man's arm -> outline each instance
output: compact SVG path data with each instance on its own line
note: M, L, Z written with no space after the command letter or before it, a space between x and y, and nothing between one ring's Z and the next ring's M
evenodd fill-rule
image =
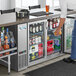
M65 18L60 18L60 22L58 28L61 28L63 25L65 21Z
M59 31L60 33L61 29L62 28L66 18L60 18L60 22L58 27L54 33L57 37L58 36L60 35Z
M67 14L67 0L59 0L60 2L61 11L60 22L58 28L56 29L54 34L57 36L59 36L61 29L61 28L63 25L65 21Z

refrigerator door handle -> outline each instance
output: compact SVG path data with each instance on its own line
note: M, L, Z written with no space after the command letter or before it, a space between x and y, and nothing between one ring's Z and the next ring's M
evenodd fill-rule
M48 20L46 23L46 28L48 31Z

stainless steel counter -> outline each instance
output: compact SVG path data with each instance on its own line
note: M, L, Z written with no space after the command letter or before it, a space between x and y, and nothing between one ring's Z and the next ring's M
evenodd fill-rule
M22 23L26 23L35 21L47 19L51 18L49 19L56 17L60 17L60 15L61 13L57 11L53 11L54 14L41 16L38 17L34 16L29 16L29 18L17 19L16 18L16 22L13 22L4 24L0 24L0 27L4 26L8 26L17 25ZM76 11L70 11L69 10L68 15L73 14L75 14L76 12Z

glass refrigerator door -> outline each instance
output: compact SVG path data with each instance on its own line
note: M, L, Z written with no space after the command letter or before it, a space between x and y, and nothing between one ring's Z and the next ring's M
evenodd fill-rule
M65 24L65 52L71 53L71 49L72 41L72 32L74 25L74 19L68 18L67 17Z
M29 60L30 62L36 60L37 60L44 57L45 48L44 50L45 46L44 48L44 22L35 22L30 24L29 25Z
M50 55L57 52L60 52L61 48L61 34L60 36L56 36L54 35L54 31L55 31L59 24L59 19L55 18L51 20L48 20L48 24L47 37L47 55Z

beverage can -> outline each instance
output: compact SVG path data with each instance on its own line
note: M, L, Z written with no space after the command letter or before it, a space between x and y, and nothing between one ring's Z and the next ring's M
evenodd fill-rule
M35 38L36 37L33 37L32 42L32 44L35 44L36 43Z
M50 22L50 29L52 29L52 22Z
M35 23L33 26L33 33L35 33Z
M38 39L39 43L41 43L41 36L39 36Z
M33 27L32 26L34 25L30 25L30 33L34 32L33 31Z
M61 40L62 39L58 38L54 40L54 48L56 49L60 49L61 44Z
M32 46L32 52L36 51L35 50L35 46Z
M40 24L40 31L42 31L42 26Z
M39 31L42 32L42 28L43 30L42 25L44 24L40 23L39 26Z
M36 32L39 32L39 29L37 24L36 27Z
M32 45L32 39L30 39L29 44Z
M38 44L38 36L36 36L36 44Z

